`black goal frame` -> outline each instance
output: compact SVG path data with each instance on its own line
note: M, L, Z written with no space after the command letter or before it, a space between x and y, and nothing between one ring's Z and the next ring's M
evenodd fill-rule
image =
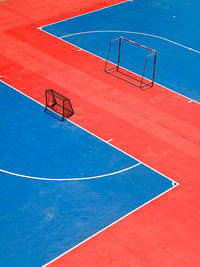
M155 77L156 59L157 53L156 51L143 45L137 43L126 38L119 36L121 37L111 40L110 43L108 53L105 66L105 72L111 74L124 80L138 87L143 88L147 86L152 88L154 83ZM136 74L141 77L141 79L137 79L137 78L131 76L131 75L121 71L119 68L124 69L124 68L120 66L120 60L121 48L121 44L122 40L126 41L150 51L151 52L150 54L146 56L143 70L142 75ZM112 63L114 62L109 61L111 47L114 41L115 42L117 41L119 42L118 53L118 60L117 64ZM147 61L150 56L152 56L154 57L153 62L152 79L150 80L144 77L145 73ZM108 63L109 63L113 66L112 67L108 67ZM131 81L131 79L136 81L135 82ZM127 71L130 73L131 73L131 71Z
M52 110L54 112L62 116L62 120L64 120L64 118L68 118L67 119L73 115L74 113L74 112L70 99L64 96L52 89L46 89L45 92L45 103L46 101L45 107L45 111L48 109ZM60 110L61 111L57 111L56 109L56 106L59 106ZM51 103L49 103L49 96L51 99Z

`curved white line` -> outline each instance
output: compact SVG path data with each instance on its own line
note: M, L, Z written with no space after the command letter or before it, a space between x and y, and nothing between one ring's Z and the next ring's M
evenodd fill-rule
M56 181L70 181L85 180L98 179L104 177L113 175L121 173L136 167L141 164L143 164L140 162L136 164L127 168L117 171L112 173L106 174L95 176L79 178L57 178L59 179L53 178L46 178L30 176L19 174L11 172L1 169L0 170L1 172L16 176L24 178L39 180Z
M69 37L75 35L87 34L94 33L113 32L126 33L130 34L134 34L143 35L156 38L161 39L163 40L171 43L184 48L189 50L200 54L200 51L194 49L178 43L170 40L166 38L159 36L153 35L151 34L138 32L128 31L110 30L101 30L97 31L90 31L75 33L62 36L61 36L57 38L62 38Z

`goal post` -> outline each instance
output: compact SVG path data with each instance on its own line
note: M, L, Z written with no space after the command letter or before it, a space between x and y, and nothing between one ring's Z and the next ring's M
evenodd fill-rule
M62 120L64 120L64 118L68 118L72 116L74 113L74 111L70 101L67 97L64 96L52 89L48 89L46 90L45 91L45 99L46 103L45 106L45 110L48 109L49 109L57 113L62 116Z
M111 40L110 43L107 57L105 65L105 72L109 73L135 85L141 88L147 87L152 87L154 83L155 76L156 58L156 51L152 49L140 44L123 37L119 37L119 38ZM138 60L139 67L141 71L137 71L135 68ZM136 57L133 63L131 57L133 55ZM131 69L123 67L127 65L131 67L129 68ZM147 68L148 64L148 74L146 77ZM130 43L130 46L126 45ZM137 51L139 47L140 51ZM137 52L139 56L137 57Z

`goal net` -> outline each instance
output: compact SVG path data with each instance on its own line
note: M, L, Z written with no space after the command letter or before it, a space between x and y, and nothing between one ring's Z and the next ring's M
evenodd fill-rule
M123 37L116 38L118 39L111 40L106 61L105 68L105 72L116 76L141 88L146 89L153 86L154 82L155 75L156 57L156 51L143 45L137 43Z
M66 97L57 92L52 89L47 89L45 92L46 105L45 109L49 109L57 113L62 116L62 119L67 118L68 118L74 114L74 113L70 100Z

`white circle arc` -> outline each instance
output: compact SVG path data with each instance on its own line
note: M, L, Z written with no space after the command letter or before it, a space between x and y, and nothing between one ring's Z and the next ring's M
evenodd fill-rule
M197 53L200 54L200 51L194 49L184 45L178 43L168 39L161 36L159 36L151 34L139 32L118 30L100 30L96 31L90 31L74 33L58 37L62 39L63 38L72 36L77 35L85 34L100 33L112 32L115 33L123 33L134 34L147 36L160 39L171 43L184 48Z
M22 178L38 180L55 181L71 181L88 180L97 179L105 177L114 175L127 171L136 167L143 163L140 162L134 165L118 171L106 174L102 174L102 175L88 177L78 178L49 178L37 177L24 175L11 172L1 169L0 170L2 172L10 175L17 176Z

